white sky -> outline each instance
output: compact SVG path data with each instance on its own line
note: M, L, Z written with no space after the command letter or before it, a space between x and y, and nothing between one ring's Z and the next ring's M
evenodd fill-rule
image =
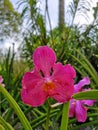
M56 27L58 24L58 1L60 0L48 0L48 4L49 8L48 6L49 12L49 13L51 21L52 28ZM77 16L74 22L77 23L84 24L88 24L88 20L87 22L86 20L82 15L78 14L77 15ZM45 12L45 0L38 0L40 1L40 5L42 12L43 15ZM18 4L16 3L20 1L18 0L10 0L13 4L15 9L17 9ZM88 14L90 18L90 22L89 20L90 24L93 20L93 18L92 9L90 12L92 13L87 12L90 14ZM97 1L98 3L98 0L86 0L89 1L93 1L92 7L93 6L97 5L96 4ZM70 1L73 1L71 0L65 0L65 6L69 4ZM22 5L21 8L18 9L18 10L20 13L22 9ZM65 16L66 20L69 20L69 18ZM47 24L47 28L49 28L49 27ZM81 2L82 0L79 1ZM48 24L48 22L46 23Z

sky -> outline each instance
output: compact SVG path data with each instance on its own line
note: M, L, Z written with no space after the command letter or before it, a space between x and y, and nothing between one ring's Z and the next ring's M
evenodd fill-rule
M49 7L48 8L51 22L52 28L56 27L58 24L58 4L59 0L48 0L48 5ZM78 14L77 14L75 19L74 22L75 24L79 23L80 24L88 24L88 20L87 22L86 20L82 15ZM41 12L44 16L45 12L45 0L39 0L39 5L41 9ZM17 9L18 4L16 3L20 1L18 0L10 0L12 3L15 9L17 10ZM92 15L93 11L94 10L90 10L91 13L90 14L88 10L88 15L90 18L89 24L90 23L92 23L93 19L93 13ZM97 5L96 4L97 1L98 3L98 0L84 0L87 1L93 1L92 7L93 6ZM65 6L68 6L69 3L73 1L71 0L65 0L64 3L65 1ZM66 15L65 18L66 23L68 21L69 23L69 19ZM19 9L18 7L18 11L21 12L22 10L22 5ZM47 21L47 27L49 30L49 26ZM81 2L83 0L80 0L80 4ZM65 11L66 13L66 9L65 7Z
M48 7L49 11L49 13L51 21L52 26L53 28L57 26L58 22L57 13L58 15L58 0L48 0L49 9ZM44 16L45 12L45 0L39 0L38 6L40 6L41 12ZM20 1L18 0L10 0L12 3L15 9L17 10L17 9L18 4L16 3ZM22 5L19 9L18 7L18 11L21 12L22 12ZM51 7L51 8L50 9L50 7Z
M52 27L52 29L58 25L58 1L60 0L48 0L48 4L49 8L48 6L50 18ZM88 24L88 20L87 22L86 19L81 15L77 13L77 14L74 21L75 24L81 24L79 25L84 24ZM18 0L10 0L12 3L14 7L17 11L21 13L22 11L23 6L19 7L21 8L16 8L18 7L18 3L16 3L20 1ZM45 12L45 0L39 0L40 2L39 1L38 6L40 6L41 12L44 16ZM89 14L88 12L88 15L90 18L89 24L92 23L93 19L93 10L91 10ZM5 48L10 48L8 47L13 45L8 43L11 43L8 41L6 41L4 45ZM67 5L73 0L65 0L65 6L69 6ZM97 1L98 3L98 0L93 0L93 2L92 6L95 6L96 4ZM65 16L66 22L68 22L69 24L70 20L69 17ZM49 22L47 22L47 28L49 31L50 26L49 28ZM15 43L16 50L18 49L18 45L16 44ZM89 1L91 0L87 0ZM13 41L12 42L13 44Z

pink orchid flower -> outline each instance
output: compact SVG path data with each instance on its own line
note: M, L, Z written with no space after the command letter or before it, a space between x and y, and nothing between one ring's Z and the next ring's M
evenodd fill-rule
M23 77L22 82L22 88L21 95L23 102L34 107L42 105L45 101L46 99L50 97L54 99L58 102L65 102L69 100L74 92L74 82L73 78L75 78L76 74L74 68L69 65L70 64L62 65L60 62L56 63L56 55L54 51L50 48L47 46L40 46L34 51L33 55L34 69L30 72L26 72Z
M78 121L79 122L85 122L87 118L87 113L88 107L86 106L93 106L95 101L96 100L79 100L71 99L70 102L69 117L72 117L76 116L76 118ZM90 81L88 77L85 77L81 80L80 81L78 84L74 85L74 93L76 93L84 91L90 91L91 89L90 88L86 89L84 89L82 88L86 85L89 85L90 83Z
M1 75L0 78L0 83L4 88L5 84L1 83L3 82L3 79Z

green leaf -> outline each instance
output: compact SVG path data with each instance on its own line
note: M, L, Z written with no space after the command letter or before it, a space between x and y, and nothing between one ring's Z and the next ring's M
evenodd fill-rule
M14 130L10 124L8 123L0 116L0 130Z
M72 97L75 99L80 100L85 100L83 99L88 100L97 100L98 98L98 90L92 90L90 91L80 92L76 94L75 93Z
M0 123L0 130L5 130L5 129Z
M74 49L75 53L76 51L79 56L80 57L77 57L73 55L71 55L73 59L74 59L76 63L79 63L75 65L75 69L83 76L83 75L88 76L89 74L89 76L92 80L92 82L93 80L95 84L93 88L95 89L98 85L98 79L97 81L98 77L97 72L93 66L90 62L85 55L82 54L80 50L76 49Z
M82 130L82 128L85 128L89 126L97 125L98 124L98 120L93 120L95 121L82 123L80 125L76 125L75 127L70 128L70 130L79 130L81 128L81 130ZM90 130L91 130L91 129L90 128ZM97 130L97 129L96 128L96 130Z
M63 110L61 123L60 130L67 130L68 124L68 119L69 115L68 117L69 113L69 102L65 103L63 106Z
M4 87L0 85L0 92L2 92L2 93L6 98L8 102L9 102L11 106L14 110L19 118L25 130L32 130L32 128L29 122L21 109L14 99L5 88L6 87Z

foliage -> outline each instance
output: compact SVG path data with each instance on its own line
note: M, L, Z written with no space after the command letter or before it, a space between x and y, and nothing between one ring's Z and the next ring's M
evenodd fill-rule
M3 38L3 41L6 37L9 38L7 37L12 37L13 36L13 32L14 34L19 32L19 26L21 23L22 22L20 18L20 14L16 11L15 10L13 7L12 3L8 0L1 0L0 3L0 27L1 25L0 34L0 40L2 40Z

